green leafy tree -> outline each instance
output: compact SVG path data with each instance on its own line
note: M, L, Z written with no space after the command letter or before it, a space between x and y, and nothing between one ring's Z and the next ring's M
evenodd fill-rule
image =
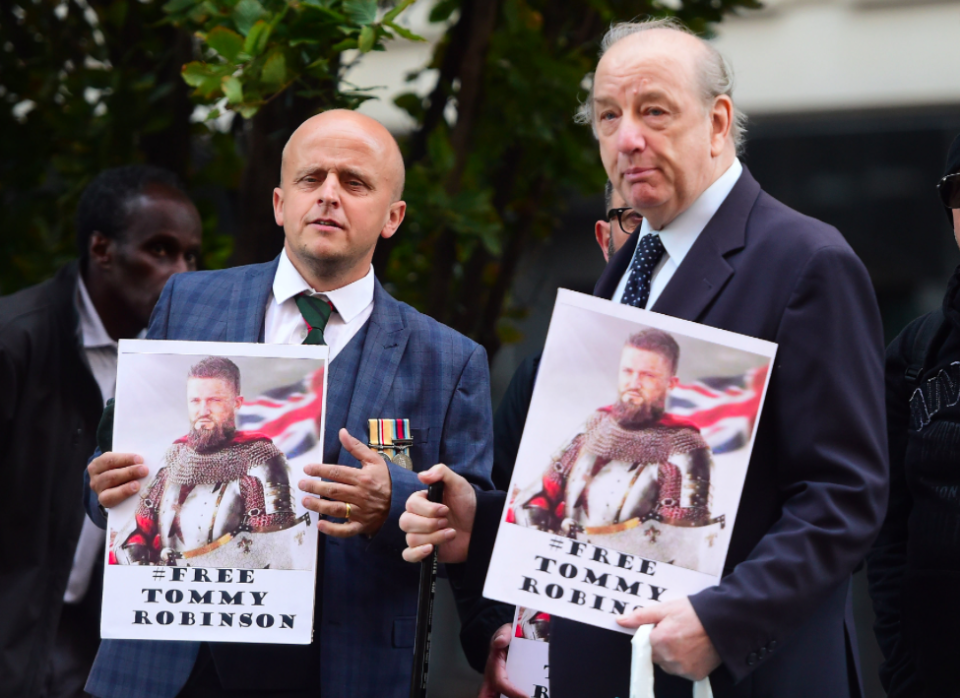
M208 205L208 266L223 265L233 244L233 263L264 262L277 254L282 238L269 205L286 139L305 118L325 108L358 106L370 93L347 83L343 51L357 48L359 56L386 49L390 39L420 40L396 21L413 0L379 6L375 0L172 0L165 5L137 0L21 0L0 7L0 124L8 135L0 146L0 194L3 198L0 293L39 279L70 254L70 216L79 190L102 167L140 160L167 165L188 179L196 190L220 192L219 207L240 211L232 240L216 235L217 211ZM402 141L407 167L408 216L400 235L379 243L374 266L396 295L483 343L493 355L501 343L517 337L511 320L525 311L510 304L509 292L521 254L554 230L571 195L595 195L605 180L590 130L573 125L572 113L584 93L582 78L594 67L600 38L611 22L642 16L675 16L702 34L733 10L759 6L751 0L435 0L429 19L448 27L427 68L438 71L436 87L424 98L408 92L395 101L415 119L416 129ZM208 122L234 113L229 133L190 122L191 100L208 108Z
M0 227L0 293L7 293L46 277L73 254L73 213L79 192L102 168L144 160L168 167L184 177L188 174L192 127L189 118L193 109L187 86L179 79L180 65L191 56L190 38L169 27L154 26L164 18L157 4L113 0L109 2L22 1L0 3L0 128L4 135L0 142ZM212 261L217 259L215 243L206 249ZM215 227L214 217L208 214L206 222Z
M74 256L73 215L79 194L94 175L106 167L143 161L173 169L190 185L204 218L205 267L217 268L231 260L241 263L273 258L280 244L268 203L279 172L280 151L288 135L308 115L333 106L354 107L368 97L362 90L344 89L341 54L346 49L381 50L391 36L418 39L393 21L413 0L403 1L381 16L375 0L172 0L17 0L0 4L0 185L0 295L49 277L62 263ZM238 114L227 133L211 127L221 110ZM191 120L196 104L211 105L206 124ZM231 237L219 231L223 217L241 221Z

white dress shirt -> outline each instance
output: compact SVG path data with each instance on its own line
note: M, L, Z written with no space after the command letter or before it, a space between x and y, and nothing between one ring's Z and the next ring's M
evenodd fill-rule
M78 286L75 300L80 322L79 328L85 357L95 380L99 387L104 403L115 395L118 354L118 343L107 333L85 286L82 276L78 276ZM63 601L68 604L79 603L87 592L96 558L102 553L106 532L97 526L85 515Z
M295 302L295 297L303 292L329 301L334 307L323 333L325 341L329 348L329 360L333 360L369 318L373 310L374 274L372 266L362 279L335 290L321 293L314 291L293 265L284 249L281 254L273 285L272 294L266 309L264 339L267 344L301 344L306 337L309 330Z
M740 177L743 168L739 160L735 159L732 165L685 210L658 233L666 252L652 273L650 294L645 309L652 308L662 292L703 230L716 213ZM615 302L621 302L633 263L632 259L611 298ZM644 218L639 230L632 234L641 238L646 234L654 232L647 218Z

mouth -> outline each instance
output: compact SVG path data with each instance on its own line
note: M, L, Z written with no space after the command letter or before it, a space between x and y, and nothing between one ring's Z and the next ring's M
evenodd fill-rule
M623 171L622 174L624 180L631 183L643 180L656 171L656 169L651 167L632 167Z
M321 218L309 222L309 225L324 229L343 229L343 224L333 219Z
M194 428L198 430L204 429L205 430L213 428L214 424L213 420L207 419L197 419L194 424Z

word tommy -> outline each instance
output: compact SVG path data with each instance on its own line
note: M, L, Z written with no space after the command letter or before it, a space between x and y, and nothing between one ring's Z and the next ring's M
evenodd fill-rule
M552 539L550 547L578 559L577 563L561 561L541 555L534 555L537 571L572 581L566 587L559 583L552 582L545 585L542 594L552 599L564 599L569 603L615 614L627 613L628 600L612 598L596 592L598 588L647 600L659 602L666 589L641 580L632 580L596 565L602 565L651 577L656 574L656 562L635 556L606 549L574 540ZM521 590L541 596L539 584L544 581L523 574ZM573 585L578 584L587 586L579 588ZM590 566L584 563L598 563Z

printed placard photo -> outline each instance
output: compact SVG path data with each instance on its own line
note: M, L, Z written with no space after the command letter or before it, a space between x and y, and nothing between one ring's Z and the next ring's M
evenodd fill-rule
M561 289L555 306L484 591L486 597L628 633L614 622L617 613L687 595L719 583L776 349L775 344Z
M322 462L327 346L235 344L204 342L121 340L119 349L113 451L141 455L150 473L140 481L139 493L109 510L101 633L104 638L305 644L311 643L318 542L317 515L305 509L297 483L305 477L304 465Z
M513 634L508 650L505 667L510 683L532 698L549 698L549 647L551 623L550 615L534 609L517 606L512 628ZM502 694L500 698L508 698Z

